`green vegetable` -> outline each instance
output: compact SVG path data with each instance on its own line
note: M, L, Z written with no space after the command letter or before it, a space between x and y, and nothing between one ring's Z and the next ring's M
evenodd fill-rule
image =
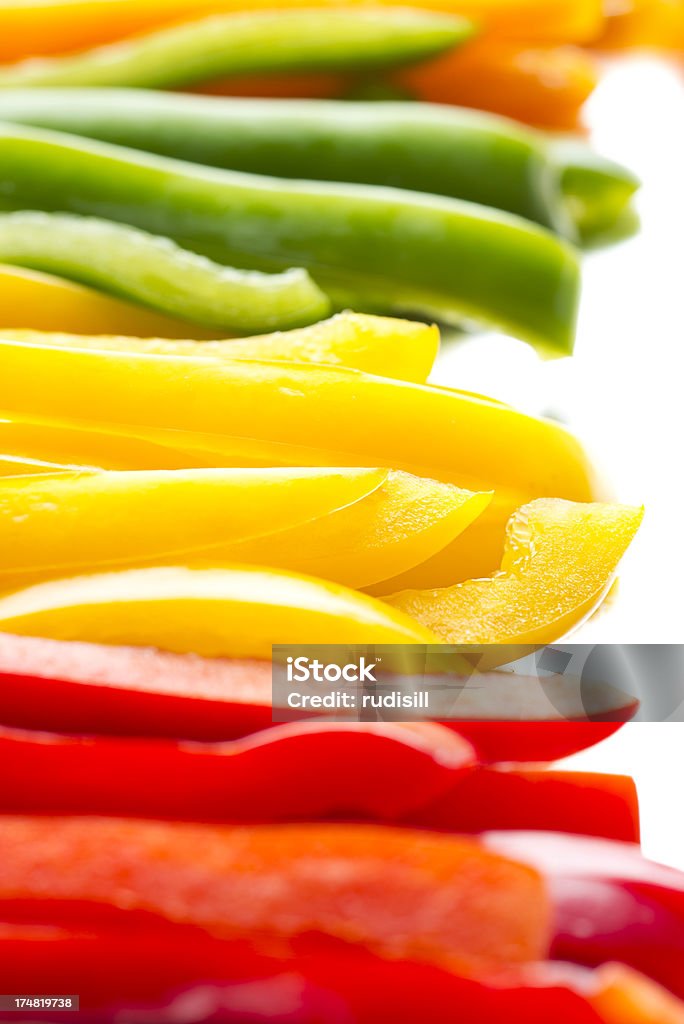
M636 216L631 209L630 202L640 185L639 179L625 167L598 154L580 140L572 138L564 138L551 143L550 154L559 169L561 186L565 195L570 214L576 224L578 233L583 243L588 245L607 240L608 235L618 235L635 224Z
M289 181L209 168L61 134L16 126L0 126L0 206L69 212L121 221L171 238L186 247L227 264L271 270L303 265L339 306L351 306L360 311L414 312L452 322L467 319L499 328L560 354L571 350L578 293L578 269L575 251L548 232L511 215L452 199L380 187Z
M285 10L218 15L174 26L81 53L20 62L0 72L0 86L122 86L175 87L229 75L309 70L354 70L392 66L415 62L453 47L471 37L475 30L471 22L457 16L400 8L373 9Z
M0 96L0 117L54 129L221 168L299 178L393 186L464 199L511 212L570 234L573 230L564 210L559 169L549 159L542 135L494 115L428 104L290 100L257 100L165 94L138 90L27 90Z
M238 99L169 94L137 90L32 90L0 92L0 118L58 130L212 166L285 177L388 185L459 198L515 213L589 245L606 241L623 224L639 182L629 170L593 151L586 143L575 139L556 139L492 114L444 106L401 102L362 102Z
M0 262L52 272L202 325L232 332L251 333L263 330L284 329L311 323L323 318L330 310L329 301L304 270L292 269L279 274L265 274L255 271L238 270L213 263L205 257L179 248L173 241L126 226L99 219L28 211L0 214Z

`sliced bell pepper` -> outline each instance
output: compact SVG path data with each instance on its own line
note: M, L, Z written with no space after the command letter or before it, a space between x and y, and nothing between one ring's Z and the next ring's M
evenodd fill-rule
M277 950L260 944L221 940L186 926L159 926L154 919L122 911L108 926L94 927L15 923L0 928L0 981L27 992L37 975L51 991L79 990L82 1009L97 1011L97 1021L107 1024L130 1020L170 1024L192 1011L196 1023L220 1020L226 1024L310 1024L335 1021L374 1024L387 1019L396 1024L442 1024L457 1006L460 1019L468 1024L499 1024L503 1021L524 1021L528 1024L650 1024L682 1024L682 1006L651 982L619 966L610 965L595 971L549 963L469 977L411 960L385 959L342 942L316 937L315 947L298 939Z
M509 211L565 233L572 233L555 164L549 158L546 139L519 125L484 113L399 102L290 101L180 95L140 90L15 90L0 98L2 119L60 131L216 167L278 176L393 186L463 199Z
M165 337L144 337L51 333L27 330L0 331L0 337L28 344L159 355L204 356L217 358L265 361L293 361L323 363L359 369L372 374L420 383L424 383L432 369L439 348L439 332L437 328L420 322L345 312L305 328L240 339L205 341L169 339Z
M109 646L0 634L0 723L21 728L106 735L179 738L207 742L238 738L272 726L271 697L271 662L206 659L139 647ZM547 761L566 756L600 741L620 727L620 722L471 722L451 720L448 724L471 742L483 761Z
M584 502L597 496L593 470L580 444L558 424L524 415L504 405L450 390L397 382L339 368L156 357L29 346L0 341L0 409L11 415L123 433L207 455L213 450L215 462L244 464L345 465L362 463L387 466L450 482L474 491L496 490L490 507L464 535L463 550L473 576L483 575L499 567L506 522L514 510L531 498L549 494ZM32 458L46 457L39 447L31 452ZM110 445L112 435L99 435Z
M297 327L317 321L331 310L329 301L304 270L291 269L279 274L265 274L218 265L195 253L181 248L166 238L100 219L26 211L0 214L0 261L54 273L140 303L153 309L216 330L249 334L259 331Z
M599 49L617 50L635 48L652 48L680 52L684 49L684 3L680 0L628 0L627 3L620 4L606 21L604 30L596 44Z
M579 504L553 499L538 499L518 511L509 522L501 572L488 579L476 579L441 590L427 591L407 591L385 598L391 606L409 615L440 636L444 643L466 644L549 643L560 638L583 621L601 601L611 584L619 562L636 534L643 517L643 509L597 503Z
M166 26L118 42L77 53L24 61L0 69L0 89L21 86L133 86L164 88L180 87L224 75L306 70L375 69L412 63L464 43L475 32L474 26L464 18L412 8L389 8L382 11L361 6L320 8L313 19L309 10L284 9L249 10L199 17L181 24Z
M234 823L328 819L379 820L449 832L474 833L495 829L539 829L590 835L635 842L639 839L636 793L632 780L622 776L475 766L475 750L454 731L435 725L301 723L277 726L247 739L223 744L194 744L165 740L68 736L0 728L1 813L106 814ZM383 765L382 771L367 771L371 764Z
M486 835L484 841L489 848L538 868L549 881L554 907L555 932L552 947L553 957L588 965L619 961L650 976L684 999L684 984L681 967L684 950L684 874L644 859L637 848L631 844L574 836L535 832L497 832Z
M0 477L10 477L26 475L59 474L66 474L76 471L73 467L37 460L23 458L3 453L0 457Z
M6 61L37 55L73 51L112 41L161 26L214 13L281 8L316 7L323 9L341 5L329 0L290 0L285 4L267 0L61 0L32 0L4 0L0 12L0 59ZM431 0L414 5L425 11L437 11L468 16L497 34L534 39L584 42L595 37L603 22L603 6L600 0L521 0L513 5L507 0ZM348 1L340 6L353 7L359 5ZM390 6L396 6L395 0L382 0Z
M569 245L541 227L497 211L437 196L351 184L291 181L210 168L53 132L5 124L0 129L0 193L4 207L81 214L122 222L169 238L220 263L262 270L307 269L337 307L374 312L412 312L463 324L464 319L500 329L558 355L572 350L579 285L577 255ZM43 172L45 165L52 167L48 183Z
M37 909L48 900L94 903L152 913L168 921L195 925L218 936L238 938L257 933L285 939L316 931L383 954L456 968L485 969L525 963L545 956L551 923L544 883L536 871L485 850L474 840L413 830L367 825L287 825L230 827L98 818L5 818L0 823L0 900L33 904Z
M112 333L179 338L191 336L199 339L215 337L216 333L154 312L49 274L0 264L0 330L11 328L27 328L35 330L81 332L88 334Z
M483 38L473 42L459 51L447 54L419 66L396 72L391 80L418 99L429 102L454 104L491 111L537 126L557 130L574 130L581 126L581 109L598 83L597 65L592 55L581 49L559 46L535 47L529 44Z
M0 481L0 544L7 554L0 569L0 589L6 591L56 577L117 568L175 564L211 568L232 563L260 565L306 573L358 587L395 575L398 568L414 565L446 545L485 509L490 495L462 491L452 485L384 470L193 469L189 470L31 476Z
M334 583L295 574L242 566L221 569L155 568L132 570L51 581L0 598L0 628L22 635L35 635L62 639L158 647L170 652L216 657L270 658L273 643L304 644L423 644L436 642L434 635L414 621L374 599Z

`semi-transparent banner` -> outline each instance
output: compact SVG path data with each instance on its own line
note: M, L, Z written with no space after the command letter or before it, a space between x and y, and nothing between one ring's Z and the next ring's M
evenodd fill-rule
M526 646L371 645L273 646L273 721L282 722L322 717L335 721L684 721L684 645L557 645L540 647Z

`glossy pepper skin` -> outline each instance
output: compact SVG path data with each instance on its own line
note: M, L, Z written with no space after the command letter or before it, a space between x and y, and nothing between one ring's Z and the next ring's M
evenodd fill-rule
M303 266L336 303L363 311L409 310L448 320L471 320L493 326L560 354L571 351L578 290L578 268L575 252L549 232L509 215L447 198L348 184L290 182L223 170L207 169L166 158L16 125L0 129L0 205L101 216L167 236L222 263L271 270ZM52 169L48 188L42 170L47 161Z
M308 10L264 10L212 16L170 26L109 45L74 54L23 62L0 69L0 88L18 85L180 87L222 75L300 70L373 69L416 62L466 41L475 28L463 18L402 7L381 12L372 9L342 7L319 11L314 20Z
M286 177L385 185L458 198L508 211L565 233L572 233L572 224L563 206L558 170L548 156L545 140L522 126L485 114L414 103L238 99L157 93L140 90L70 90L36 89L0 94L1 119L56 130L221 168Z
M650 976L684 999L681 965L684 954L684 877L681 872L644 859L634 845L576 836L563 837L539 832L498 832L485 836L484 841L490 848L535 866L548 878L554 906L554 935L551 952L555 958L594 966L612 960L620 961Z
M264 274L221 266L197 254L182 249L167 239L102 219L19 211L0 215L0 261L59 274L64 277L140 303L154 310L227 333L251 333L302 326L322 319L330 310L328 299L303 270L291 269L279 274Z
M329 819L376 820L454 833L474 833L495 829L536 829L592 835L632 842L638 842L638 814L634 784L627 777L524 769L519 766L489 767L476 765L474 749L454 731L433 724L310 723L286 724L227 744L195 744L147 739L66 736L0 728L1 813L100 814L239 823ZM369 764L383 765L382 772L368 771Z
M0 633L0 723L18 728L109 736L154 737L209 742L236 739L272 726L271 697L271 664L267 661L201 659L145 648L58 641ZM480 761L548 761L561 758L598 742L620 728L620 722L459 722L450 724L475 747Z
M92 434L93 454L116 451L114 433L213 457L213 463L236 465L337 465L365 463L402 469L476 491L496 490L491 504L466 534L455 556L448 559L448 581L484 575L500 567L506 521L516 508L541 494L556 494L582 503L597 496L593 469L578 440L557 424L522 414L502 404L445 389L406 384L339 368L252 362L218 363L214 361L87 352L0 342L0 405L9 416L100 430L99 439ZM42 458L40 438L30 457Z

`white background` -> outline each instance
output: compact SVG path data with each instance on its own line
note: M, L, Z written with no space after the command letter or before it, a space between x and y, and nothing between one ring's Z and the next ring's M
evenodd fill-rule
M627 243L585 256L583 294L575 358L543 364L526 346L492 335L445 349L436 370L441 383L493 394L534 411L559 410L580 433L607 472L618 500L647 506L643 527L622 566L618 600L571 639L587 643L684 643L684 291L684 68L646 55L611 61L586 113L592 141L605 154L630 166L644 183L636 203L642 220L641 232ZM568 760L563 766L630 773L640 789L645 855L684 868L684 723L633 723L595 749Z

